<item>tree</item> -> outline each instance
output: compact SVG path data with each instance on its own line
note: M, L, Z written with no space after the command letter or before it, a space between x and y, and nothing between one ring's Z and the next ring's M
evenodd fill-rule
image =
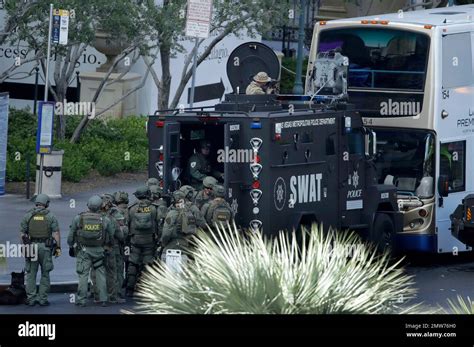
M214 0L213 7L213 15L210 32L212 39L208 46L202 47L205 40L199 39L197 46L187 55L179 79L179 85L170 103L170 93L171 79L170 66L171 58L178 52L184 52L182 42L186 39L184 35L185 27L185 18L186 0L164 0L161 5L155 5L154 1L150 0L146 2L148 9L150 24L152 28L151 38L157 41L160 60L160 73L154 70L149 58L145 60L158 90L158 109L176 108L188 82L192 76L192 58L196 49L198 50L197 67L208 57L214 47L226 37L232 34L239 36L246 34L253 37L268 30L272 27L277 25L288 17L288 6L286 1L272 0Z
M43 0L31 1L23 10L23 2L14 0L7 0L6 4L7 14L6 26L14 26L15 32L9 31L8 38L11 44L27 43L34 56L20 63L24 64L36 60L41 67L45 76L46 68L47 44L49 21L49 4L53 3L55 9L66 9L70 11L70 19L67 45L52 45L51 55L54 59L54 66L51 73L55 86L50 83L49 91L56 102L64 102L68 86L74 77L74 72L78 61L88 46L94 43L96 31L100 29L110 34L111 40L121 40L128 43L121 56L120 61L137 50L145 54L143 39L147 34L147 30L142 24L142 17L143 9L139 2L124 0L116 0L112 2L99 0L90 0L86 2L78 0L68 0L56 1ZM57 131L58 139L64 139L66 127L66 117L61 113L58 117L59 125ZM107 78L96 94L94 102L96 102L106 84ZM12 69L0 74L0 78L6 78ZM110 70L106 77L110 76Z

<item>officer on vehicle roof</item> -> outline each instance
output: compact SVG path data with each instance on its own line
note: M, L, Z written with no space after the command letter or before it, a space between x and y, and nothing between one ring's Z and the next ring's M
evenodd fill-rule
M270 84L270 82L274 81L268 75L266 72L260 72L254 76L252 81L249 85L246 90L246 94L249 95L258 95L273 94L275 91Z
M28 251L32 251L34 246L36 246L36 255L32 254L25 254L26 285L27 305L34 306L38 301L41 306L45 306L49 305L48 299L48 293L50 289L50 279L49 274L53 269L52 252L57 257L61 255L59 226L56 218L48 209L50 201L48 196L44 194L38 194L35 199L35 207L29 211L23 218L21 222L21 232L20 236L24 244L29 246ZM37 291L36 278L39 268L41 268L41 276L38 293Z
M203 179L208 176L212 176L218 179L224 179L224 174L212 168L208 158L210 153L210 149L211 145L209 141L203 139L200 143L199 151L191 156L189 160L187 169L189 173L190 185L194 187L195 189L200 190L203 185Z

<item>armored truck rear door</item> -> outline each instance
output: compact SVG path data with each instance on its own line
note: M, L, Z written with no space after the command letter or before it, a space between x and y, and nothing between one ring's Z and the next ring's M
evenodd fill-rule
M350 132L345 133L342 138L340 155L341 161L339 178L340 182L340 208L341 214L340 218L342 227L359 224L361 219L361 211L364 207L364 198L366 182L365 181L365 151L364 136L361 129L351 129Z
M233 122L225 124L224 145L225 146L222 158L218 158L218 160L223 160L224 164L225 184L226 196L234 211L236 221L237 225L241 223L241 214L238 210L238 203L241 197L243 181L243 174L242 170L245 165L250 165L250 163L246 162L246 154L249 150L250 145L246 146L243 146L240 133L242 124Z
M183 174L180 162L181 158L180 143L180 124L176 122L166 122L164 129L164 148L163 146L164 154L163 172L164 182L164 192L171 191L179 188L178 179Z

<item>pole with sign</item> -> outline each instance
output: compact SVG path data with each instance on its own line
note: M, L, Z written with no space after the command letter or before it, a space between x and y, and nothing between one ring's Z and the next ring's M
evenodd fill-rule
M49 26L48 37L46 71L44 97L44 102L39 105L37 140L36 152L40 155L40 171L37 184L37 192L38 194L42 193L43 177L43 172L44 154L48 154L51 153L53 143L54 105L54 103L48 103L49 74L49 70L51 51L51 43L66 45L68 40L69 11L59 9L53 10L53 4L50 4Z
M197 55L199 38L209 38L210 25L212 14L212 0L188 0L187 6L186 30L185 35L189 37L194 37L195 39L192 74L190 102L190 107L193 107L195 87L197 60Z

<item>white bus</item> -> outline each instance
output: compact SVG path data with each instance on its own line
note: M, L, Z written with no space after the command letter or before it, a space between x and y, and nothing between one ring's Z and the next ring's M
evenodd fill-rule
M317 23L314 30L306 80L306 94L314 94L315 59L335 51L348 59L347 88L349 99L362 114L365 124L376 132L378 153L375 163L379 183L391 183L397 187L399 207L404 212L404 228L397 235L398 248L407 251L444 253L471 250L452 235L450 216L463 198L474 191L474 178L470 175L474 170L474 5L460 6L331 21Z

